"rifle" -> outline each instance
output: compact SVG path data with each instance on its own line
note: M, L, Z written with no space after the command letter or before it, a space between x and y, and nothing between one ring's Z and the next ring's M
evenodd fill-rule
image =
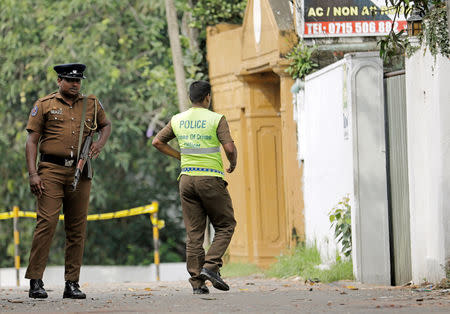
M88 160L89 158L90 160L89 153L90 149L93 139L93 131L92 129L86 138L81 151L77 165L74 178L72 185L73 189L73 191L75 191L83 171L85 165Z

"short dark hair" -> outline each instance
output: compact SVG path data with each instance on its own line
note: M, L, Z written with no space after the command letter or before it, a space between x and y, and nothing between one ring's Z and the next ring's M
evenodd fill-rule
M193 82L190 86L189 91L189 97L192 103L199 103L203 101L206 97L207 95L211 93L211 86L208 82L203 80Z

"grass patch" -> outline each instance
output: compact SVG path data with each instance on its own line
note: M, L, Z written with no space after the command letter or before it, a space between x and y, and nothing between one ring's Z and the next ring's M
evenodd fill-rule
M220 270L221 275L224 277L243 277L252 275L257 274L262 274L263 272L259 267L253 264L241 263L228 263L223 266Z
M324 283L342 280L353 280L353 267L351 261L337 261L327 270L322 270L314 267L321 264L320 253L316 247L307 247L304 245L300 245L287 254L278 257L278 262L274 264L266 271L266 275L271 277L286 278L286 277L299 276L305 279L317 279Z

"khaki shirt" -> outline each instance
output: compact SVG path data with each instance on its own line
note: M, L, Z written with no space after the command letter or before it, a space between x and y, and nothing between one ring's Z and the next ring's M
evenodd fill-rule
M79 136L83 107L83 96L79 95L75 102L71 105L67 104L63 99L59 92L55 92L40 99L35 103L30 113L28 123L26 128L28 132L32 131L41 134L39 150L41 154L49 154L61 157L68 158L76 157L78 148ZM97 131L107 125L107 119L103 107L94 95L89 95L87 98L87 105L85 121L88 126L92 128L92 122L94 118L95 107L93 103L97 102ZM89 129L84 125L83 140L89 133Z
M219 140L222 145L232 142L234 142L231 136L228 124L224 115L221 119L219 122L216 132ZM171 126L171 122L169 120L169 123L161 130L160 130L156 136L161 142L166 143L170 141L172 139L176 137Z

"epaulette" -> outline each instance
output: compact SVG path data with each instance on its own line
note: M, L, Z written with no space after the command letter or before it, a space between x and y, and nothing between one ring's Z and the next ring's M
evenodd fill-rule
M54 98L57 92L54 92L46 96L39 99L38 101L42 102L47 100L50 99Z
M90 95L88 95L87 98L90 99L96 99L96 96L92 94Z

